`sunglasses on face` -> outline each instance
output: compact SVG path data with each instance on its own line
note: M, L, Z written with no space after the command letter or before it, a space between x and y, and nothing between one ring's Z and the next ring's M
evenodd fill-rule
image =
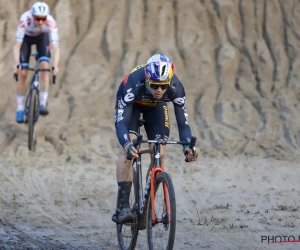
M47 18L48 17L38 17L34 16L34 20L38 22L41 21L45 22Z
M158 90L156 89L161 88L163 90L167 89L169 86L169 84L150 84L150 88L151 88L155 90Z

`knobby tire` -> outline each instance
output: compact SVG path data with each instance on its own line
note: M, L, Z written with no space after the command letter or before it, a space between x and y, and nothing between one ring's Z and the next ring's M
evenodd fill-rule
M138 221L135 222L137 223L116 224L118 242L120 250L134 250L136 246L138 235ZM138 192L138 185L137 174L134 168L133 169L133 174L134 178L132 186L130 198L132 202L131 201L130 207L131 205L131 209L133 209L134 204L138 204L138 200L136 200ZM117 209L121 208L120 207L119 200L119 193L118 191L117 205ZM129 236L124 235L129 233Z
M31 92L29 107L28 113L29 111L28 128L28 149L34 151L35 147L35 140L34 131L35 119L37 115L38 109L38 94L36 89L32 89Z
M164 218L167 223L156 223L152 224L152 198L148 204L147 229L147 236L148 248L149 250L160 249L172 250L174 246L175 235L176 227L176 202L174 189L171 178L166 172L161 172L156 175L154 182L155 188L154 186L155 193L154 197L156 219L160 219ZM169 210L170 214L165 213L166 211L165 196L163 190L164 185L166 186L168 201ZM162 195L162 199L160 201L159 197L156 197L158 191ZM165 235L166 239L161 239L163 235ZM160 208L155 205L160 204ZM169 218L170 224L168 221Z

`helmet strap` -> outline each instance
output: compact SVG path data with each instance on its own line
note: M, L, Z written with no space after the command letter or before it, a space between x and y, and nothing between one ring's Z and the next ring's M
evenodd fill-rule
M151 94L153 93L151 92L150 89L149 81L145 80L145 86L147 91Z

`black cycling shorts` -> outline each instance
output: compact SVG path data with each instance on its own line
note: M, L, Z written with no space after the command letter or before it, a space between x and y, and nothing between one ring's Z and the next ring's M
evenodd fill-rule
M20 62L22 67L29 67L29 62L31 51L31 46L35 44L38 53L39 59L39 61L46 61L50 62L51 55L50 52L50 47L49 34L45 33L35 37L33 37L25 35L21 46L20 53Z
M145 121L144 126L148 139L151 140L155 139L156 135L159 134L163 138L167 140L169 137L170 130L169 115L167 105L164 101L154 106L145 106L137 104L133 104L131 118L128 127L129 133L137 134L138 128L138 122L141 112Z

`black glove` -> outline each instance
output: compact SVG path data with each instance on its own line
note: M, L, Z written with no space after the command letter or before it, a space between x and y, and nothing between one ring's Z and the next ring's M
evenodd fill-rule
M133 142L132 144L131 142L127 144L124 148L127 154L127 159L132 159L133 157L132 153L132 149L134 149Z

